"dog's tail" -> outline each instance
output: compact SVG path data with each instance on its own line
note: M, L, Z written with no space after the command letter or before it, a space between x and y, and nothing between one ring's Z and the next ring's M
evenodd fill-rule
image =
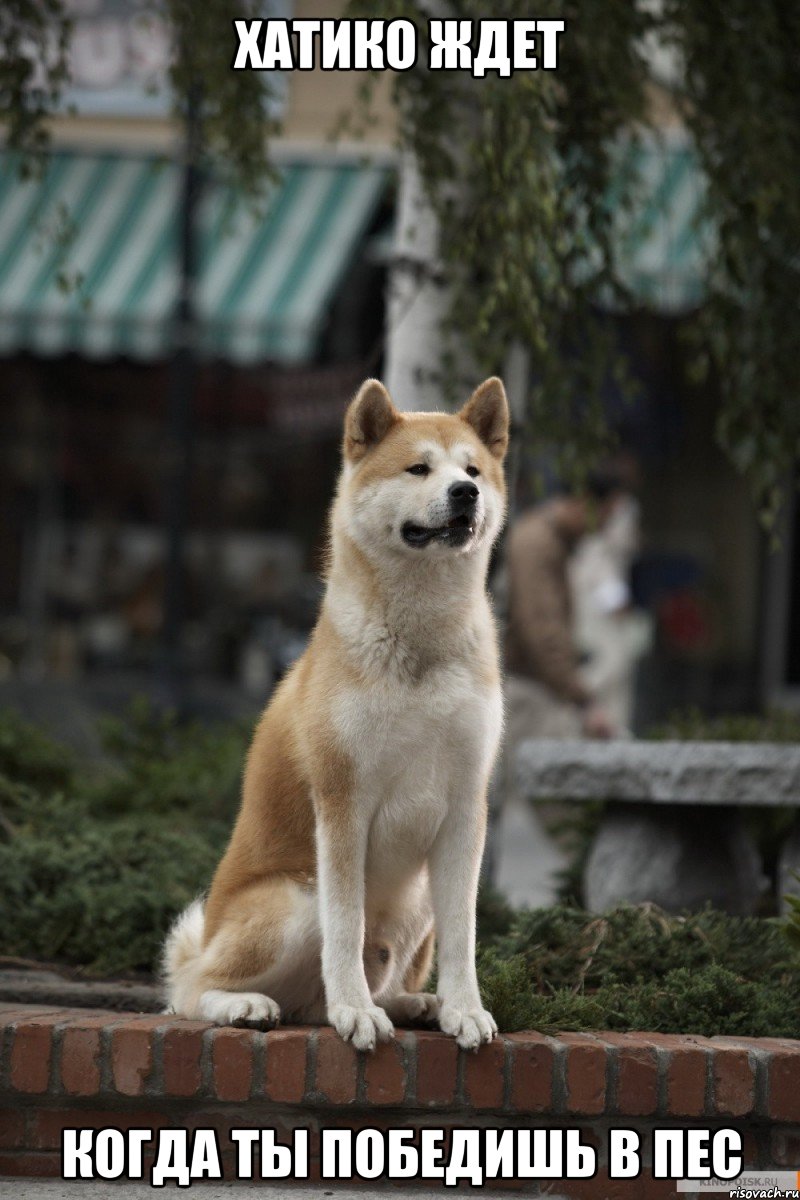
M203 948L204 920L204 901L198 897L177 918L167 934L161 961L161 974L168 1010L191 1016L187 1009L193 1007L188 1001L187 993L196 990L192 987Z

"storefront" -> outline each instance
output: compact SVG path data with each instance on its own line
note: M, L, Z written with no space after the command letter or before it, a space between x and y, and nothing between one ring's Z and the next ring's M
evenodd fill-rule
M180 173L178 165L154 157L57 151L39 177L23 181L9 160L0 174L0 378L2 391L3 507L10 515L0 545L3 612L16 631L4 654L70 672L103 657L99 643L139 660L153 651L162 615L159 591L163 592L167 406L176 347L188 345L194 360L191 411L192 469L187 501L188 618L208 622L212 611L225 614L226 640L235 637L259 609L284 612L315 558L333 480L343 407L382 345L384 269L370 258L371 238L389 219L390 169L323 152L282 162L278 181L257 204L211 178L204 179L197 210L198 264L192 323L177 321ZM236 651L207 647L202 666L236 671ZM51 648L53 625L59 626L58 651Z

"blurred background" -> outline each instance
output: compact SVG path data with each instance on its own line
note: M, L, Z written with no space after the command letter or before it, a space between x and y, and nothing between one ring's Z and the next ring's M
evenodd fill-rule
M203 133L190 94L180 119L167 80L174 40L169 23L143 5L105 0L69 0L68 76L46 124L51 140L34 174L20 174L18 155L6 149L0 184L0 699L57 724L69 725L83 709L117 707L137 690L196 713L224 716L256 710L301 647L316 614L326 511L336 477L341 416L346 402L366 373L396 381L401 405L415 407L408 356L419 352L418 318L392 315L390 283L414 234L401 226L403 160L396 148L402 117L386 74L375 79L370 114L358 139L334 129L362 106L362 72L277 72L270 85L267 119L279 127L268 148L274 176L255 202L223 171L194 154ZM636 385L629 397L609 377L598 402L627 464L626 489L636 502L634 542L616 570L625 588L608 602L640 613L626 725L638 732L691 705L713 715L795 704L800 693L800 546L790 497L772 553L747 489L714 437L720 387L713 374L693 384L685 334L701 313L706 289L701 167L680 106L681 77L673 57L657 49L646 52L648 128L633 148L639 185L635 204L619 212L616 249L628 303L596 303ZM517 508L553 488L546 445L529 453L526 442L513 472ZM345 6L284 1L267 9L273 16L337 16Z

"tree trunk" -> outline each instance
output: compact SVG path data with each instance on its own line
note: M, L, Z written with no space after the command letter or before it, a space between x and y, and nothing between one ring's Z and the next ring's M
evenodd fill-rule
M388 285L388 324L386 360L384 374L387 388L400 409L428 411L442 408L444 403L440 380L441 364L441 323L448 307L449 298L439 258L439 230L438 219L425 193L414 156L406 150L401 162L397 225Z

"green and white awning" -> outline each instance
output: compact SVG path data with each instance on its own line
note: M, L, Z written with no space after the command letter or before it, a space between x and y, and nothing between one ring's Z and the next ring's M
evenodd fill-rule
M637 303L659 312L674 315L689 310L702 303L709 259L714 249L713 232L701 218L705 184L695 153L685 134L676 133L630 139L621 149L620 176L632 180L630 208L617 207L614 218L617 260L620 275Z
M23 182L11 157L0 155L0 356L23 350L50 356L73 351L91 357L159 358L171 350L176 299L180 178L176 164L153 159L59 152L50 156L43 176ZM387 186L388 171L384 166L300 162L287 165L263 205L256 210L230 188L213 182L205 188L199 212L200 262L197 295L200 351L244 364L268 359L285 363L308 361L317 350L331 302L368 229ZM617 208L614 218L620 271L636 302L666 314L687 311L702 301L711 238L698 222L704 183L686 137L630 140L621 152L620 172L633 171L636 200L629 209Z
M40 178L21 181L14 159L0 158L0 355L22 350L50 356L72 351L91 357L157 358L169 352L176 299L180 178L176 164L145 158L55 152ZM244 363L269 359L291 364L310 359L317 349L331 301L370 224L387 185L387 168L339 163L296 163L282 168L280 180L257 210L230 188L213 182L205 188L198 216L200 243L197 301L200 351Z

